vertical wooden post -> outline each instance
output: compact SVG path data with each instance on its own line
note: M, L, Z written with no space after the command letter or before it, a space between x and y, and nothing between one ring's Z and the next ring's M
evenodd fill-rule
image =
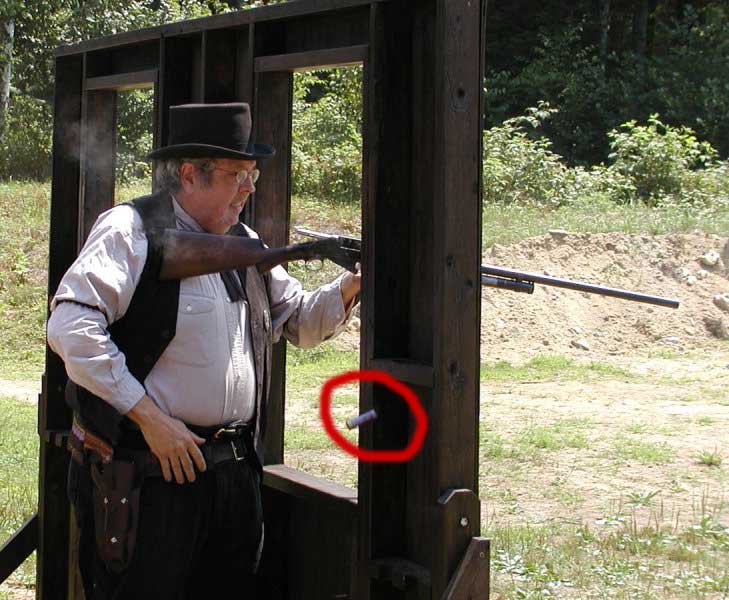
M61 359L48 348L46 354L46 367L39 404L38 427L40 443L39 498L38 508L39 530L36 583L37 597L42 600L65 599L68 582L69 560L69 507L65 487L68 458L66 450L53 445L51 432L70 428L71 414L64 400L66 373ZM49 243L48 298L54 294L64 273L76 257L80 175L83 60L81 56L57 58L53 146L53 175L51 193L51 216Z
M256 74L255 105L257 109L253 118L257 139L270 143L277 149L275 157L262 161L261 176L257 185L257 192L266 202L258 203L253 198L254 227L266 243L272 246L287 245L290 216L291 112L292 108L293 76L287 72L267 72ZM285 339L274 345L271 386L268 403L265 464L283 463L283 446L285 399L285 372L286 352Z
M422 451L409 463L398 465L360 465L360 595L361 599L440 598L469 543L480 531L480 514L477 495L480 290L478 272L480 260L481 170L482 2L475 0L422 0L372 5L370 58L367 65L367 143L364 241L366 269L362 311L364 327L371 337L363 351L363 363L398 370L401 378L411 385L429 414L430 428ZM362 410L374 405L382 415L378 422L379 434L360 432L360 444L376 449L403 448L414 426L401 400L376 388L362 393Z
M83 144L82 162L83 166L82 197L82 204L80 208L79 248L83 245L96 219L101 213L114 205L116 139L116 108L117 92L112 90L85 91L84 109Z

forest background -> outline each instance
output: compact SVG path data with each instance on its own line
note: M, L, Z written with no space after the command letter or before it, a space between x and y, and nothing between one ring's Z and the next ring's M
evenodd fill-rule
M488 3L484 127L485 201L564 205L579 197L600 195L616 202L703 204L726 195L729 141L729 7L722 1L644 0L582 0L566 3L555 0L492 0ZM277 2L273 0L132 0L122 3L105 0L51 0L44 2L5 0L0 9L0 180L49 179L55 47L109 34ZM295 119L299 173L294 173L294 193L345 202L358 202L361 173L361 69L314 74L296 80ZM117 178L122 182L149 177L149 166L142 158L151 146L152 95L138 92L120 95Z

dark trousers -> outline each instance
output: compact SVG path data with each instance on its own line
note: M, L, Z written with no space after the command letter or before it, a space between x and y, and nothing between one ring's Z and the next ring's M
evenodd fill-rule
M259 472L251 460L223 462L205 473L197 473L196 482L181 484L165 482L162 477L149 477L144 480L141 492L138 537L130 565L120 576L109 572L96 551L89 468L72 462L69 477L69 492L80 530L79 563L87 600L136 600L148 598L155 600L183 600L195 598L219 598L249 600L256 598L254 570L262 537L262 514Z

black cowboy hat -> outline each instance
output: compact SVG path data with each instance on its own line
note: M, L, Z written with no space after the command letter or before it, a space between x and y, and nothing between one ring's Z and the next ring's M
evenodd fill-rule
M189 104L170 107L169 120L169 136L168 145L152 151L146 158L151 159L184 158L225 158L246 160L271 157L276 153L273 147L261 144L255 144L250 141L251 125L250 109L248 103L223 103L221 104Z

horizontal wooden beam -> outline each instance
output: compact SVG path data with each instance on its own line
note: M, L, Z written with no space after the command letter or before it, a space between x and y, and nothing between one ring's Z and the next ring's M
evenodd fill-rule
M294 18L331 11L345 10L387 1L389 0L301 0L294 2L287 2L251 9L247 9L159 26L102 37L72 45L59 46L56 50L56 56L63 56L139 43L166 37L190 34L205 30L239 27L254 23Z
M147 70L105 76L91 77L84 80L84 91L103 90L112 90L121 91L125 90L149 87L153 87L157 80L158 74L158 69L151 69Z
M433 387L434 383L434 371L433 366L404 359L383 359L374 359L369 362L368 368L383 371L389 374L400 381L413 385L425 387Z
M300 71L356 65L364 61L368 52L368 44L327 49L305 52L257 57L254 64L254 68L256 72Z
M38 518L36 513L17 531L13 535L0 549L0 583L4 582L38 547Z
M345 509L352 512L352 517L356 518L357 500L357 491L341 485L306 473L282 464L264 466L263 486L274 489L294 497L311 501L321 505L324 510L336 507Z

